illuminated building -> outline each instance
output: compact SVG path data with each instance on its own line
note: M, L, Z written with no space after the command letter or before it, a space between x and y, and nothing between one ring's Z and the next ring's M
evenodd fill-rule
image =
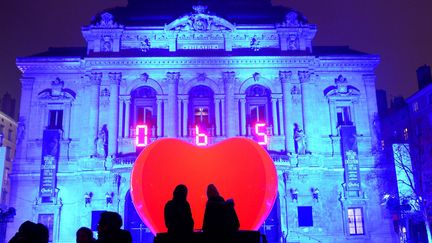
M381 188L374 165L376 158L373 152L377 143L373 121L376 115L375 82L374 68L379 64L379 57L352 50L347 47L329 47L311 46L318 27L309 23L301 13L284 8L271 6L268 0L240 1L208 1L206 5L183 0L181 5L169 0L144 3L131 0L128 6L99 13L91 24L81 29L88 46L84 49L68 48L53 49L38 55L17 59L17 65L23 73L20 117L25 123L25 134L17 150L16 167L12 176L14 187L12 202L18 208L15 221L8 233L12 234L25 219L48 223L55 242L71 242L79 226L94 226L100 210L114 210L122 214L127 229L131 230L135 240L144 239L150 235L136 215L129 193L131 167L141 146L163 137L173 137L199 144L213 144L233 136L245 136L261 143L268 141L267 148L275 162L279 177L279 196L272 212L262 228L270 242L281 242L284 237L290 242L331 241L360 241L381 242L394 239L389 215L380 205ZM145 136L136 138L137 132Z

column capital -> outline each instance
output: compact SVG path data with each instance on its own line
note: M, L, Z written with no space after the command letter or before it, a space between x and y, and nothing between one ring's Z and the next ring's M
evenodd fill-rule
M100 85L102 80L103 75L100 71L99 73L92 73L86 76L90 77L89 78L89 83L92 85Z
M20 80L20 81L22 85L23 89L28 89L32 87L35 81L35 78L33 77L22 77Z
M181 94L183 95L179 95L177 96L179 100L181 100L188 101L189 97L189 95L187 94Z
M117 85L119 85L121 81L122 77L122 73L120 72L112 72L108 73L108 74L110 82L110 84Z
M271 99L274 100L282 99L282 94L271 94Z
M222 73L222 76L225 83L233 83L235 81L236 77L236 73L233 71L226 71Z
M303 83L309 83L307 82L311 81L312 73L308 71L298 71L298 77L300 82Z
M363 81L364 81L366 85L374 85L376 80L376 75L374 74L364 74L363 76L362 74Z
M166 75L166 79L169 83L176 84L177 84L180 78L180 72L167 72Z
M286 83L290 81L292 77L292 72L290 71L279 71L279 78L282 83Z

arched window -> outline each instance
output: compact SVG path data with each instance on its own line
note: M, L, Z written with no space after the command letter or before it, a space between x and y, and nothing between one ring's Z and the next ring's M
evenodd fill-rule
M267 127L270 127L272 123L271 116L271 91L267 88L261 85L251 85L246 91L246 117L247 135L251 135L251 130L258 122L267 124Z
M132 104L133 108L131 114L131 118L133 126L131 127L133 128L137 125L147 125L149 128L149 135L155 135L156 133L157 118L156 91L152 88L147 86L143 86L136 89L131 92Z
M214 101L214 92L208 87L203 85L199 85L192 88L189 92L189 109L188 114L190 114L188 119L189 123L189 128L193 128L196 125L200 126L201 129L207 130L209 135L214 135L215 120Z

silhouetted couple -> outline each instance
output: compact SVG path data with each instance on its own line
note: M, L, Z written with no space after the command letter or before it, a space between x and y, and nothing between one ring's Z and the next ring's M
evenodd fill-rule
M224 237L238 231L240 224L234 208L234 202L231 200L226 201L220 195L216 188L212 183L207 188L207 198L208 198L204 215L203 228L203 232L214 237ZM165 206L164 214L165 220L165 224L168 229L168 233L172 238L181 239L192 237L194 223L189 203L187 201L187 187L184 185L178 185L173 192L173 199L168 202Z
M34 223L30 221L26 221L22 224L21 224L18 231L14 236L9 242L10 243L48 243L49 239L49 233L48 228L44 225L40 223Z

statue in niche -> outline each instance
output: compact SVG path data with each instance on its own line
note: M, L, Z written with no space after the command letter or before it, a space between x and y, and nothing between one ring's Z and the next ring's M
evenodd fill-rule
M296 35L289 35L288 40L288 49L291 50L298 50L298 39Z
M104 36L102 40L102 49L101 47L102 52L111 52L112 50L112 38L109 36Z
M293 131L294 137L295 153L301 155L307 154L306 153L306 136L304 132L299 126L297 123L294 123L294 129Z
M98 135L99 136L95 139L96 149L96 153L97 157L100 157L107 158L108 154L108 131L107 126L105 123L99 132Z

